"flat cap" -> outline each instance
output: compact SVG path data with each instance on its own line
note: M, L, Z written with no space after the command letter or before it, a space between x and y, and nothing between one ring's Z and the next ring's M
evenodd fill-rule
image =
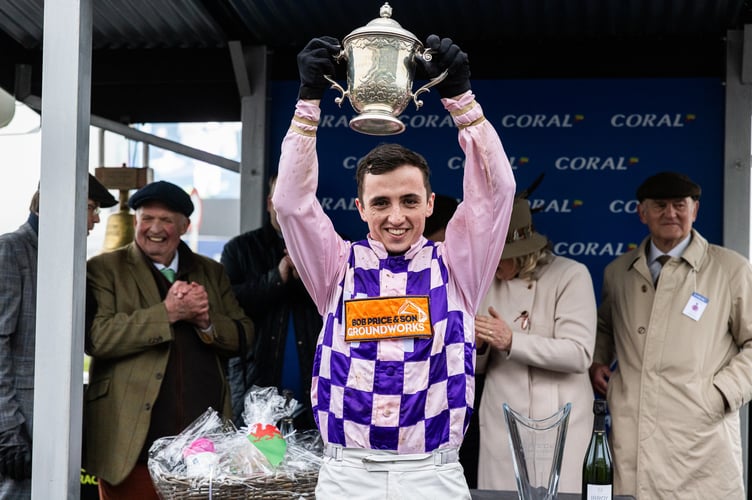
M189 217L194 210L194 206L188 194L185 190L174 184L164 181L157 181L148 184L134 193L130 198L128 202L129 208L136 209L147 202L154 201L162 203L171 209L181 213Z
M701 188L686 175L674 172L660 172L648 178L637 188L636 195L637 199L641 202L646 198L657 199L666 199L690 197L697 201L701 195Z
M118 202L101 182L99 182L97 178L91 174L89 174L88 199L99 203L99 207L108 208L117 204Z

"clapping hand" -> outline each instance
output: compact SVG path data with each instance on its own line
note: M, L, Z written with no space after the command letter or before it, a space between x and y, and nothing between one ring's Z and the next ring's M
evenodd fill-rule
M195 324L201 328L206 328L210 325L209 314L209 303L208 294L203 286L194 282L189 283L184 281L177 280L172 285L164 301L170 323L172 323L182 320L188 321Z
M285 248L285 255L280 261L278 265L278 270L283 283L287 283L290 278L292 278L299 281L300 277L291 258L289 256Z

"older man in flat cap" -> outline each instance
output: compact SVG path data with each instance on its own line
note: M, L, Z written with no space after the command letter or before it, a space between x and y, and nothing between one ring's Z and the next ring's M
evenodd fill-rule
M33 423L33 397L37 272L37 249L40 206L39 190L32 197L29 216L26 222L15 231L0 236L0 368L0 445L0 498L29 498L31 493L31 439ZM112 207L118 202L94 176L89 174L87 224L89 232L99 220L99 207Z
M132 195L128 205L136 211L135 242L114 251L93 257L87 264L88 285L96 304L96 311L86 336L86 351L92 358L89 383L85 397L85 468L99 478L100 499L158 499L147 469L148 449L157 438L179 433L210 407L231 416L229 389L222 370L224 358L237 355L241 346L252 344L254 327L237 302L223 267L217 262L192 252L180 238L188 228L193 205L188 194L175 184L159 181L147 185Z
M607 396L612 418L612 445L615 467L615 494L631 494L638 499L694 498L699 499L744 499L744 493L739 408L752 399L752 267L747 259L733 251L708 243L692 226L697 217L701 188L686 176L665 171L648 178L637 190L639 217L651 232L638 248L615 259L605 270L594 361L589 373L596 391ZM607 366L616 358L619 366L612 372Z

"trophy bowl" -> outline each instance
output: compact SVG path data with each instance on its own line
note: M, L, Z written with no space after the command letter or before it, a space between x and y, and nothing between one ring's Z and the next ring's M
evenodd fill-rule
M347 61L347 91L329 76L324 77L342 94L334 100L339 106L347 96L357 115L350 120L349 125L355 131L366 134L380 136L397 134L405 131L405 124L398 118L412 99L418 110L423 104L418 96L446 78L446 70L413 93L412 89L417 57L422 57L428 61L432 60L430 50L426 49L415 35L404 29L391 18L392 8L387 2L380 8L380 17L353 31L344 38L342 50L336 59Z

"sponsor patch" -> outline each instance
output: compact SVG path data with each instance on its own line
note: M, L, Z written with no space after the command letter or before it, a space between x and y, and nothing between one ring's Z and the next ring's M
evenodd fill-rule
M402 338L431 337L433 333L430 317L429 302L428 296L401 296L399 297L384 297L360 299L345 301L345 338L346 342L369 341Z

